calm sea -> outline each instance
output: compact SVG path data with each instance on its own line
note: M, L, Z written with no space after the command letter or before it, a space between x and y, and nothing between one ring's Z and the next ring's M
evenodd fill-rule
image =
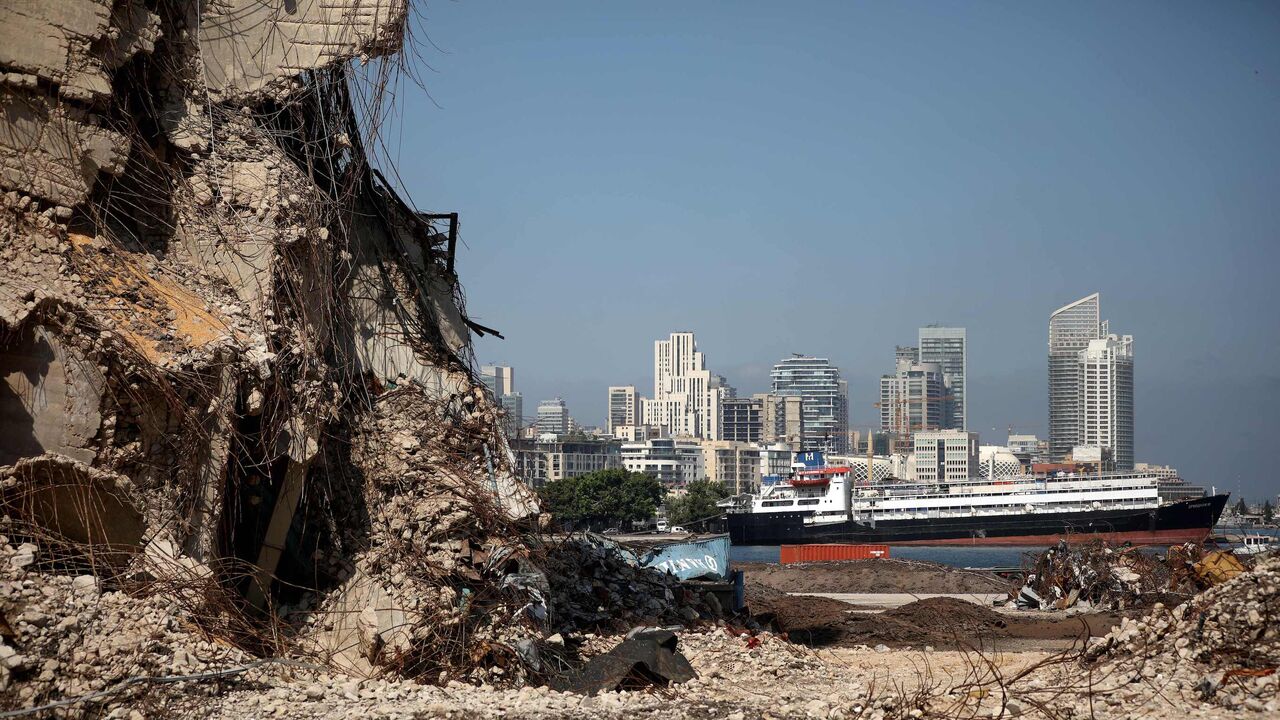
M1028 553L1039 554L1045 547L950 547L890 546L890 558L925 560L957 567L1022 567L1024 558ZM779 546L732 546L730 550L730 561L737 562L779 563ZM1274 536L1280 542L1280 530L1251 528L1242 530L1237 528L1216 528L1214 532L1244 532Z
M1021 567L1025 553L1038 553L1044 549L1039 547L947 547L891 546L890 557L895 558L923 560L959 567ZM735 546L730 548L730 561L737 562L779 563L779 546Z

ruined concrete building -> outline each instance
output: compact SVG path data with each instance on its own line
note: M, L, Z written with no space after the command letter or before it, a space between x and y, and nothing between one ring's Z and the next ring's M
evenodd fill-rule
M363 671L388 662L409 673L449 667L448 655L475 651L464 642L438 642L455 625L459 638L478 632L468 603L518 603L505 597L484 597L485 577L514 577L524 552L507 528L531 514L534 500L512 479L494 405L471 370L471 332L452 258L456 229L418 212L371 166L366 152L384 81L407 35L407 0L9 0L0 5L0 448L1 545L24 543L12 567L68 576L92 575L111 588L163 587L241 644L284 642L268 622L288 626L288 643L332 663ZM473 578L478 597L460 597L453 577Z

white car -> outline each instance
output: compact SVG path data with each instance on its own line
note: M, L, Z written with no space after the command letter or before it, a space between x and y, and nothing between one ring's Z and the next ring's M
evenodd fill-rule
M669 532L674 533L684 533L687 531L681 526L672 526L669 530Z

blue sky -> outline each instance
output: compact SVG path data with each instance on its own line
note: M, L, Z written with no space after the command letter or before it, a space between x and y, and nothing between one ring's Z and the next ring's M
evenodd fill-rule
M421 209L461 212L464 244L458 262L472 316L508 337L476 341L480 360L512 365L529 415L539 400L561 395L581 422L603 421L606 385L633 383L651 392L652 342L675 329L694 330L711 366L746 393L766 389L768 367L792 351L828 356L847 374L853 426L872 425L878 375L891 371L894 344L913 342L917 326L937 321L969 328L971 424L987 442L1002 442L1007 426L1045 435L1047 316L1055 307L1097 290L1114 331L1135 335L1138 459L1176 465L1191 479L1255 497L1280 493L1273 447L1280 434L1280 330L1275 286L1280 240L1280 6L1266 3L625 3L575 2L491 3L419 2L413 70L423 84L397 87L395 120L383 129L407 192Z

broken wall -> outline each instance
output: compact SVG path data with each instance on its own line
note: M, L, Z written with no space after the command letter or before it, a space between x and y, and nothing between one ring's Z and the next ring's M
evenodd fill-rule
M173 0L70 0L60 3L19 0L0 5L0 264L0 425L0 530L10 539L57 545L46 569L84 565L73 556L96 547L122 559L102 566L112 583L170 575L209 585L177 594L205 621L244 633L279 621L319 648L315 626L342 634L343 617L414 609L394 654L363 653L363 670L406 663L439 615L421 609L421 596L448 595L457 574L484 575L451 559L465 538L506 546L501 532L537 510L531 494L510 476L497 410L472 371L469 322L443 238L369 166L357 103L380 103L378 80L354 93L350 63L399 51L405 36L406 0ZM412 584L402 580L405 552L430 559ZM432 531L421 524L442 506L464 513ZM404 541L406 517L416 523L430 547ZM457 618L460 637L477 637L475 616ZM390 426L406 459L384 451ZM461 653L411 667L467 658ZM81 515L79 525L52 518Z

